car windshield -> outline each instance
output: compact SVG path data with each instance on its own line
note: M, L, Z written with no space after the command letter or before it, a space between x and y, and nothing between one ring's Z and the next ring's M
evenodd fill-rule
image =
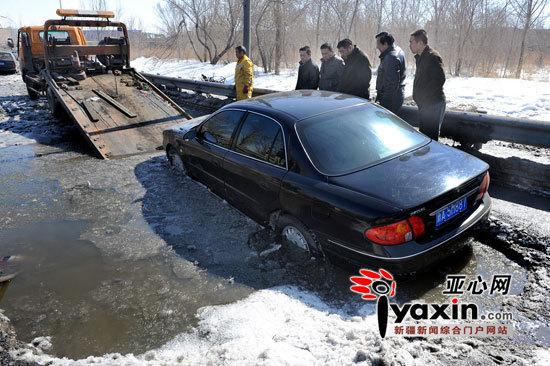
M381 161L401 154L426 144L429 140L404 121L384 109L367 104L363 104L349 109L337 110L309 118L297 123L296 129L303 146L315 167L322 173L326 175L340 175L353 172L368 167Z
M68 42L69 38L69 36L68 32L64 31L58 31L50 30L48 33L48 37L55 38L57 41ZM41 41L44 41L44 31L39 31L39 36Z
M13 61L13 59L11 55L12 54L6 53L0 53L0 61Z

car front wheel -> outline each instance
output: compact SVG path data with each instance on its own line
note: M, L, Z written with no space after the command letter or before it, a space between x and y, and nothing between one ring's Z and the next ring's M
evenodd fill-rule
M167 157L169 162L172 169L176 171L178 174L185 175L188 173L181 157L177 151L173 146L169 146L168 150L167 151Z

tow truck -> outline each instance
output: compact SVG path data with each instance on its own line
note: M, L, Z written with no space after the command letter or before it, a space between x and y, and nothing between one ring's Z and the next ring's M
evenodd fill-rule
M105 158L123 157L162 148L162 131L192 118L191 116L142 75L130 66L130 44L127 27L124 23L112 20L114 13L109 11L98 12L68 9L58 9L56 14L63 18L46 21L43 28L44 67L40 72L37 84L41 86L38 91L46 94L51 111L56 116L67 115L78 127L100 157ZM92 45L83 38L77 42L58 40L59 32L64 29L79 29L76 33L80 37L83 27L96 29L104 37L96 45Z
M28 94L31 99L38 99L40 95L40 91L43 87L39 75L41 71L45 67L44 60L44 25L28 26L22 27L18 30L17 41L17 51L20 69L22 78L26 85ZM77 27L61 26L51 30L49 35L56 43L61 44L86 45L86 39L81 29ZM8 39L8 45L13 49L13 40Z

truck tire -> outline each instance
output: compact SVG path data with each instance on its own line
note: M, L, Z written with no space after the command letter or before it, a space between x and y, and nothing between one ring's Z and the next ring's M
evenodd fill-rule
M27 86L27 92L31 100L37 100L39 98L39 94L32 90Z
M26 86L27 92L31 100L36 100L39 98L39 94L29 88L28 83L27 79L26 81L27 70L25 69L24 68L21 72L23 81L25 82Z
M48 104L51 112L54 117L59 118L63 117L65 112L64 108L63 107L60 102L59 102L50 88L48 88L46 94L47 94Z

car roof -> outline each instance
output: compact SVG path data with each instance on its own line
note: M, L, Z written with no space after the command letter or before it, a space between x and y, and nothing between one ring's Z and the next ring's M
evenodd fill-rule
M288 120L289 118L296 121L334 110L369 103L365 99L350 95L334 92L314 90L297 90L293 91L278 92L236 102L225 106L224 109L241 108L249 111L253 111L269 115L271 117L281 117Z

